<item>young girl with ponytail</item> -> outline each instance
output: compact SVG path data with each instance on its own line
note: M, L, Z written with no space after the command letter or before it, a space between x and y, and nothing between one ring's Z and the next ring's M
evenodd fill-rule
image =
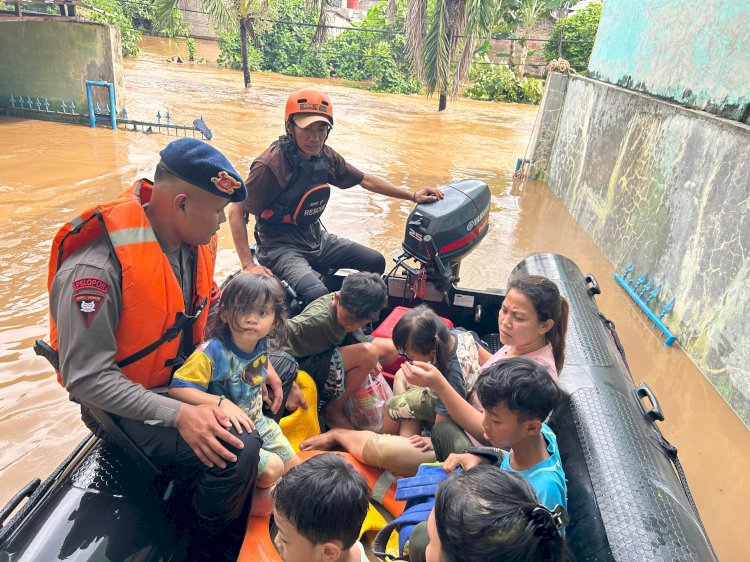
M565 516L560 509L551 510L539 504L530 485L521 476L486 465L480 465L462 473L456 473L440 485L436 495L435 506L428 520L427 529L429 540L425 553L427 562L498 562L503 561L532 562L562 562L568 553L567 545L561 531Z

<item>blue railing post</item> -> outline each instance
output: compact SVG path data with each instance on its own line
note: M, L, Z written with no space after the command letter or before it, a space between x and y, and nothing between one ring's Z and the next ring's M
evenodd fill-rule
M658 316L651 307L651 303L661 291L661 285L656 286L652 278L647 280L648 276L647 272L642 273L638 279L628 278L629 275L633 270L634 265L632 261L625 269L623 274L615 273L614 278L623 288L632 299L662 333L665 337L664 345L669 347L677 338L661 319L672 310L674 303L674 298L665 305Z
M91 81L86 81L86 87L87 99L89 115L90 127L94 128L96 124L96 115L95 115L91 89L92 83Z
M517 173L521 168L524 164L530 164L531 160L519 157L517 160L515 168L514 173Z
M91 127L95 127L96 121L96 116L94 110L91 92L91 86L99 86L108 87L110 103L109 105L110 109L110 116L111 126L113 130L117 130L117 122L115 104L115 100L114 85L110 83L102 81L96 81L86 80L86 84L89 112L90 123Z

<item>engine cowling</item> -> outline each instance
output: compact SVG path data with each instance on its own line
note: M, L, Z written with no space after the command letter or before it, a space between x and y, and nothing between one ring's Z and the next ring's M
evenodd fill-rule
M451 183L438 187L445 195L444 199L433 202L418 204L408 216L402 248L410 256L423 263L430 263L436 254L443 263L455 270L458 263L478 245L487 233L489 224L490 192L488 186L479 180L469 179Z

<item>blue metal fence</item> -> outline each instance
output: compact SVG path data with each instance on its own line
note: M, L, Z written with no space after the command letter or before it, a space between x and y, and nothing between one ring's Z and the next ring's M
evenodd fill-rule
M630 262L622 274L616 273L614 278L624 289L653 323L655 328L658 328L665 337L664 345L669 346L676 340L676 336L666 325L662 320L673 308L675 300L674 297L664 305L658 314L654 311L659 308L654 301L653 310L651 304L657 297L661 290L661 285L656 285L653 279L648 279L647 272L642 273L638 278L630 277L634 267L634 263Z

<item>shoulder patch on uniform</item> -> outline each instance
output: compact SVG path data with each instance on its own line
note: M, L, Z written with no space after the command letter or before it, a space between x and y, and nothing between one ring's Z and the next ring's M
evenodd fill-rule
M81 290L85 290L89 291L94 290L104 294L108 291L111 285L110 283L94 277L75 279L72 284L74 292Z
M105 295L99 293L88 291L89 292L74 294L73 299L76 304L84 324L86 328L89 328L95 316L100 309L106 297Z

